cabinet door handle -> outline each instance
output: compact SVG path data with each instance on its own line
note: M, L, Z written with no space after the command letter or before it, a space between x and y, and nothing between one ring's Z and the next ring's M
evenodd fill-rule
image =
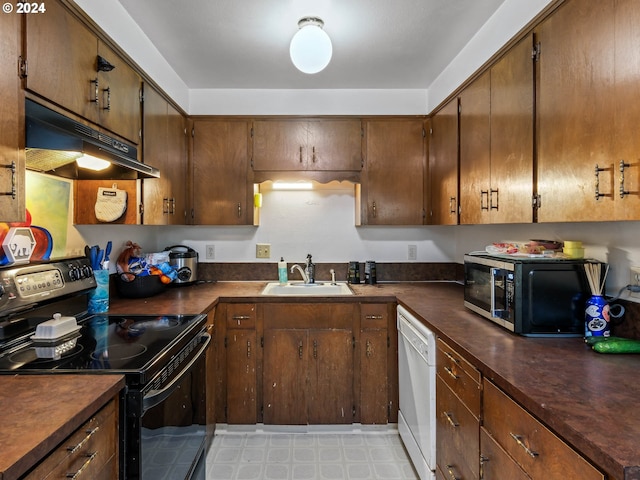
M370 340L367 340L366 343L366 357L369 358L372 356L372 345Z
M489 191L487 190L481 190L481 204L480 206L481 210L489 210ZM486 203L485 201L486 198Z
M490 209L493 210L499 210L499 189L490 189ZM495 205L493 200L494 198L494 193L495 195Z
M484 479L484 467L485 463L489 462L490 460L489 458L485 456L481 453L480 456L480 478L481 480Z
M6 165L2 165L1 168L11 169L11 191L0 192L0 196L11 196L14 200L17 195L16 183L17 185L16 178L16 165L15 161L12 161L11 164Z
M316 359L317 359L318 355L318 344L317 340L314 340L313 343L313 358Z
M450 196L450 209L449 213L451 214L455 214L456 212L456 197L452 196L451 198Z
M110 105L110 87L106 87L108 88L103 89L103 94L106 93L106 103L104 107L103 106L103 110L110 111L111 106Z
M527 454L533 458L537 457L539 454L528 447L527 447L523 441L523 437L520 435L515 434L510 432L510 435L519 446L524 449Z
M619 164L620 178L620 184L619 188L620 198L624 198L625 196L630 194L630 192L626 190L624 185L625 179L625 168L631 167L629 163L625 163L624 160L620 160Z
M453 415L452 413L444 411L443 414L446 418L448 422L452 427L457 428L459 425L459 423L454 420Z
M170 213L169 208L169 199L167 198L163 198L163 202L162 213L164 214L168 214Z
M300 145L299 150L299 163L303 163L303 149L302 145Z
M603 172L608 170L608 168L603 168L596 164L594 169L595 179L595 199L598 200L602 197L606 196L610 196L610 194L608 194L600 193L600 172Z
M461 480L455 473L453 466L449 464L447 464L446 467L449 477L452 480Z
M456 380L459 379L459 376L453 372L452 368L447 366L445 366L444 369L452 378Z
M304 358L303 357L303 345L302 341L300 341L298 347L298 354L300 359Z
M312 162L315 163L316 161L316 157L315 146L313 146L312 149Z
M460 363L459 359L456 358L448 352L443 352L445 356L455 363L457 364L461 364Z
M67 451L70 453L74 453L84 446L94 434L98 432L100 428L99 426L98 426L94 428L94 429L86 431L86 436L76 445L67 447Z
M90 100L90 102L98 104L99 100L99 81L97 76L95 79L89 81L92 85L93 83L94 90L93 95L93 99Z
M376 202L373 202L372 205L372 214L373 218L376 218L377 216L377 209Z
M247 341L247 357L248 359L251 358L251 342L249 341Z
M237 215L239 219L242 215L242 209L241 204L242 203L238 202L237 207Z
M66 478L68 478L74 480L78 479L80 476L89 465L94 459L97 455L97 452L93 452L86 455L87 459L81 467L74 473L70 473L66 474Z

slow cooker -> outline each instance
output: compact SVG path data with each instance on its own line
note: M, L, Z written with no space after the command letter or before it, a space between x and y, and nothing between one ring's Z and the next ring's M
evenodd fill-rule
M176 267L178 276L172 283L176 285L185 285L194 283L197 279L197 275L198 253L192 248L182 245L174 245L176 246L167 247L163 250L169 251L170 264Z

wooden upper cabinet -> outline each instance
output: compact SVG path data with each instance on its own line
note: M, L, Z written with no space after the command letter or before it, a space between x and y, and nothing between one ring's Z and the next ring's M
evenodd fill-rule
M161 173L160 178L143 178L143 224L148 225L183 224L187 223L186 185L187 179L187 154L185 128L185 118L156 91L150 87L145 86L143 109L143 155L145 162L159 169Z
M58 1L51 1L46 4L46 15L26 15L26 71L25 88L70 111L110 130L128 140L137 144L140 140L140 106L139 93L141 81L137 73L100 40L82 21L69 11ZM98 55L115 67L110 72L98 71Z
M619 196L614 186L619 173L617 166L619 158L614 156L614 127L617 123L614 81L616 69L616 49L619 39L614 33L614 0L591 2L568 0L534 30L541 47L537 67L536 99L538 148L537 157L537 188L540 200L537 216L538 222L614 220L614 203ZM624 109L637 109L630 98L624 101ZM634 2L627 2L635 10L639 9ZM636 70L631 74L637 78L637 68L630 66ZM629 58L625 57L620 62L627 62ZM637 58L637 52L630 58ZM637 44L631 49L637 50Z
M101 41L98 41L98 55L114 66L112 70L98 73L99 84L99 95L97 105L98 113L97 124L136 143L140 143L141 113L140 95L141 91L141 76L111 49Z
M253 145L252 167L254 171L360 171L362 163L361 142L362 131L360 119L288 119L286 120L255 120L252 127Z
M489 190L489 210L492 223L531 223L533 219L533 192L534 118L534 75L532 54L533 46L533 35L529 35L509 50L490 70L491 80L491 126L490 130L491 172L491 186Z
M424 118L396 118L394 119L366 119L365 124L365 143L366 147L365 164L362 186L361 225L423 225L425 216L424 197L425 159Z
M458 148L459 102L458 98L453 98L431 118L431 132L429 146L429 173L430 185L429 190L431 201L430 224L437 225L454 225L458 223L458 175L459 169Z
M197 225L253 225L253 190L249 188L248 178L249 168L249 140L250 122L246 120L226 119L197 119L193 124L192 189L193 223Z
M491 184L491 77L489 72L485 72L464 89L460 95L460 224L475 224L490 223L490 211L489 207Z
M616 80L615 91L615 159L618 168L615 177L620 182L620 167L622 166L624 174L624 181L617 184L617 197L615 203L615 218L621 220L640 220L640 138L637 133L640 110L640 46L640 4L635 0L616 0L615 5L615 29L616 33L615 44L615 76Z
M20 53L20 28L21 16L16 14L5 14L0 17L0 194L0 222L25 221L25 185L24 128L24 97L20 88L20 82L18 66L18 60Z

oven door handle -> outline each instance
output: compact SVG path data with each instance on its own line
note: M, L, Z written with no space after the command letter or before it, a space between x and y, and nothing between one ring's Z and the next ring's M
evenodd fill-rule
M203 343L198 352L194 357L176 377L168 384L163 388L159 390L151 390L143 397L143 413L164 401L171 395L177 386L196 364L204 353L211 342L211 335L208 333L203 333L200 339L204 339Z

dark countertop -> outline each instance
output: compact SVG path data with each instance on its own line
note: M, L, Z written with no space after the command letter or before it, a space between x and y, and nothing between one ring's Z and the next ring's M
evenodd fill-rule
M3 413L0 419L0 480L15 480L45 457L121 390L124 386L124 377L117 375L18 375L14 376L0 376L0 403L3 407Z
M110 313L199 313L209 311L218 301L233 302L301 302L398 301L423 320L427 326L479 368L483 375L499 386L561 437L616 480L640 480L640 450L637 446L640 435L640 405L640 382L634 381L640 370L640 355L601 355L590 350L581 338L531 338L515 335L491 323L463 306L461 285L451 282L397 283L352 286L356 295L344 297L271 297L259 296L265 282L218 282L171 289L159 296L138 300L112 299Z

